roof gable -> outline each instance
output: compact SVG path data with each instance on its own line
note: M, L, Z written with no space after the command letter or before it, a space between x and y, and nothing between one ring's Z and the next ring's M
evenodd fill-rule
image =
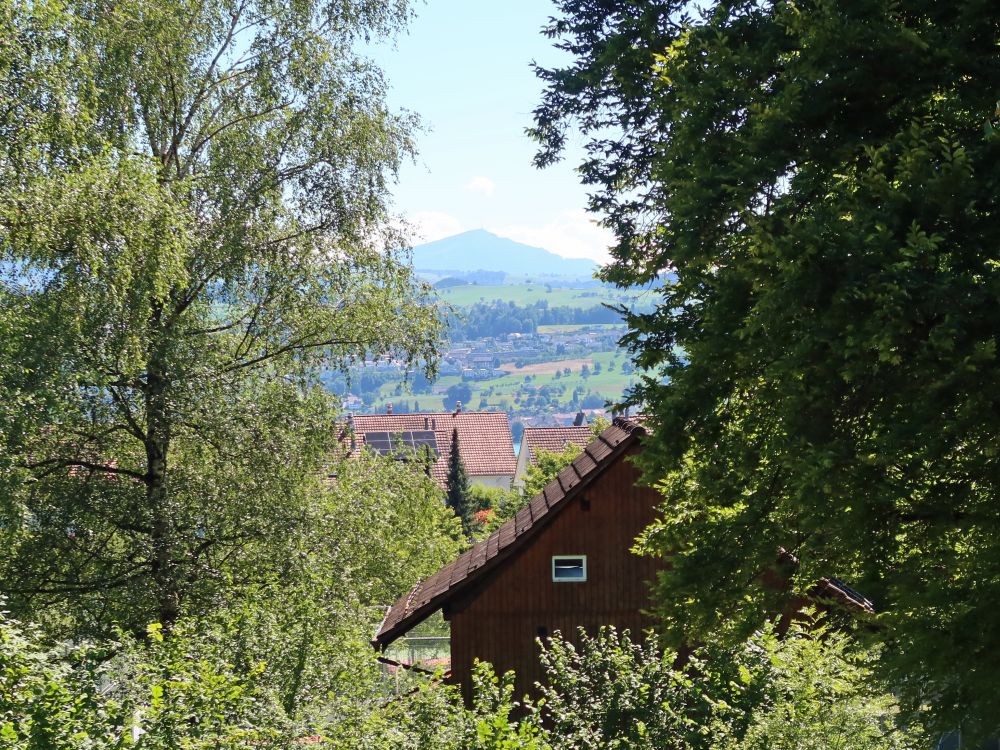
M373 641L377 647L384 647L425 619L429 615L470 588L475 583L502 564L536 535L582 490L625 453L645 432L637 423L617 417L611 426L605 430L567 467L523 508L485 540L481 541L426 579L420 582L390 607Z
M593 437L589 426L572 426L570 427L526 427L523 433L521 450L527 450L526 460L530 464L535 463L539 451L543 450L556 453L564 452L567 446L571 444L582 447L591 441Z

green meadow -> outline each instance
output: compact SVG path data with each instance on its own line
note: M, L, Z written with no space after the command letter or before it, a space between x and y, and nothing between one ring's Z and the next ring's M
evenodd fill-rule
M559 288L540 283L534 284L483 285L472 284L436 290L441 299L456 307L466 307L482 302L490 302L497 299L522 305L530 305L540 301L547 301L550 307L570 307L589 308L605 303L612 304L644 299L644 293L626 293L604 287L595 287L587 289Z
M475 409L492 409L513 408L516 412L529 393L547 385L565 387L565 391L555 398L561 403L569 402L575 388L580 387L610 401L618 400L636 377L635 373L627 374L622 371L622 364L629 361L623 351L605 351L586 356L590 361L602 365L599 373L593 374L593 364L588 366L592 373L587 377L583 377L579 358L538 363L525 369L537 368L539 364L552 364L552 370L559 369L559 377L553 373L525 373L516 369L507 376L484 381L468 381L473 396L465 406ZM388 403L396 405L408 404L411 410L432 411L444 411L443 394L412 394L404 384L397 390L398 383L386 383L380 390L381 397L375 406L375 411L383 411ZM462 382L460 376L440 377L435 384L435 390L445 391L449 386ZM564 375L560 362L565 362L571 371L569 375Z

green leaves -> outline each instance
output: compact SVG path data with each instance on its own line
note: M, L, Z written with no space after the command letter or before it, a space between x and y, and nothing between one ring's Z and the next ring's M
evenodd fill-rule
M51 648L47 646L37 629L8 619L0 614L0 736L5 746L17 750L33 750L37 749L70 750L121 746L121 729L126 716L117 700L103 698L101 689L102 662L109 655L106 650L89 646Z
M648 478L664 491L663 521L646 535L646 550L673 558L659 585L659 613L672 643L711 637L745 638L780 604L764 582L780 547L794 553L801 565L788 573L793 590L803 594L819 576L838 575L877 602L878 639L892 644L879 663L917 712L930 703L944 728L962 725L966 734L997 732L1000 712L981 674L997 671L988 654L997 653L993 613L983 602L996 595L999 466L991 450L998 403L996 347L1000 293L992 263L1000 223L997 142L983 125L996 108L995 17L979 2L956 3L946 15L932 2L715 4L687 17L676 2L652 2L638 15L630 2L564 0L551 33L574 57L561 69L539 71L547 87L535 117L543 162L561 151L565 129L578 125L589 140L581 179L591 187L590 206L618 237L604 279L624 285L658 281L663 301L652 315L631 315L627 341L637 362L652 372L631 397L655 418L643 459Z
M581 632L571 642L556 636L542 651L548 679L540 714L547 715L545 739L555 748L717 748L837 748L859 750L870 748L918 748L926 743L915 727L907 732L896 727L899 712L894 700L871 675L871 655L856 650L844 636L821 628L810 633L797 625L781 640L770 630L754 633L747 643L730 649L713 644L700 649L680 668L673 653L662 654L654 647L633 642L629 636L608 628L591 637Z
M440 329L437 308L409 265L402 238L388 223L388 187L401 160L411 154L413 119L387 109L383 76L353 49L358 36L395 31L408 13L403 2L149 2L132 0L112 6L70 2L4 6L0 13L1 100L12 104L0 110L0 328L10 338L0 354L5 454L16 457L0 476L14 489L4 526L15 537L0 556L0 567L15 610L53 616L68 631L107 634L113 622L139 633L153 619L168 625L183 611L200 612L255 578L254 558L281 548L310 506L319 475L335 442L334 403L320 386L324 371L383 353L433 369Z
M571 463L582 451L582 447L571 444L567 444L562 452L554 452L540 449L534 457L534 461L528 466L521 494L524 502L528 502L536 495L543 490L546 485L555 478L560 471ZM513 511L506 515L513 518ZM512 509L515 513L517 508Z

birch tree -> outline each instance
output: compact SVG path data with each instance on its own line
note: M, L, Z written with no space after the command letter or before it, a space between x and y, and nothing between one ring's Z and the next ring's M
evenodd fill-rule
M409 15L403 0L97 0L41 1L0 5L0 308L4 329L2 385L8 460L0 576L14 609L67 608L56 615L86 627L116 621L140 627L154 619L168 626L182 613L211 605L218 592L255 578L253 546L292 528L300 513L302 478L318 470L333 433L331 402L318 383L322 371L371 354L392 353L408 361L432 362L439 329L436 310L408 264L402 239L389 223L388 191L398 167L411 151L412 116L388 110L382 74L356 50L359 42L396 33Z

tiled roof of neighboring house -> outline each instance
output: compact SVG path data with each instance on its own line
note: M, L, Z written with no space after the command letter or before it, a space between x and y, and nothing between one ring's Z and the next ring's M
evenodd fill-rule
M521 451L526 449L530 452L526 457L529 464L534 462L539 450L562 453L570 443L581 448L587 445L591 440L593 436L588 426L572 426L570 427L525 427L523 434Z
M432 467L431 475L442 487L446 486L453 431L458 430L460 456L469 476L513 476L516 464L508 415L503 412L456 411L431 413L355 415L351 418L358 451L364 447L365 433L391 433L433 431L439 457ZM342 443L351 439L345 425L340 434Z
M568 502L627 450L645 432L635 423L623 418L616 418L611 426L605 430L568 466L526 506L485 540L478 543L425 580L420 582L389 609L373 641L377 647L386 646L494 569L543 529Z

